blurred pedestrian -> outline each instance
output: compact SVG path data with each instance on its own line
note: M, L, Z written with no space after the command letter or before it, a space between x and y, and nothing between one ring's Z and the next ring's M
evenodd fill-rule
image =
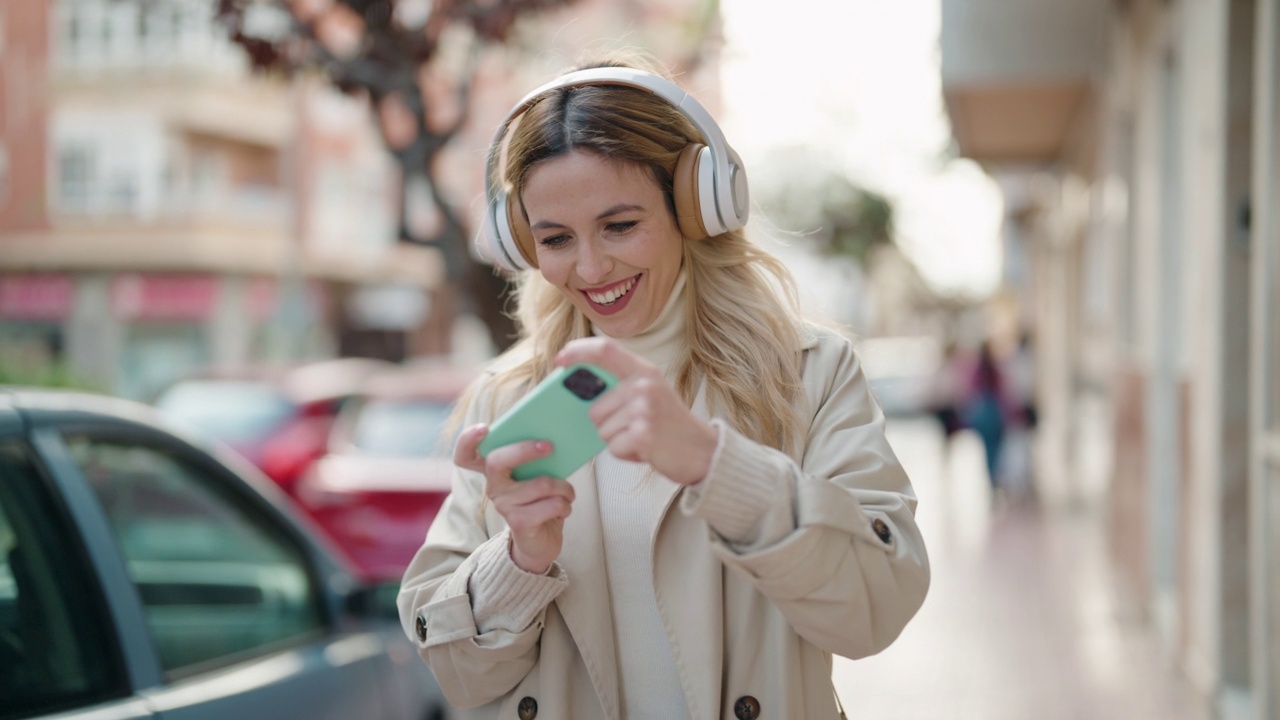
M743 231L749 200L742 164L705 110L662 75L605 61L562 76L513 108L490 149L490 250L501 266L522 270L516 302L522 335L461 402L465 426L456 447L454 489L405 575L399 598L402 621L451 702L484 718L834 718L839 713L831 682L832 653L854 658L877 653L895 639L923 602L930 575L910 482L886 440L883 420L849 340L800 319L793 281L784 265L748 241ZM478 456L488 423L556 366L592 362L618 376L620 383L597 400L590 413L608 449L570 477L512 481L511 468L549 453L547 442L519 442Z
M1000 489L1000 462L1008 423L1007 411L1006 378L990 339L983 339L976 360L966 378L960 408L961 421L981 438L984 449L989 482L993 492Z

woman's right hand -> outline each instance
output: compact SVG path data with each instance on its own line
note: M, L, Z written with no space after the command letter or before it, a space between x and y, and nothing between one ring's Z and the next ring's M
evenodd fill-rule
M515 443L495 449L486 457L479 456L478 445L488 433L488 425L481 424L466 428L460 435L454 451L454 463L461 468L483 473L486 479L486 494L510 529L512 541L510 551L512 560L524 571L539 574L545 573L560 554L563 543L563 523L570 513L575 493L572 485L566 481L546 476L520 481L511 478L512 468L551 453L551 444L546 441L530 441Z

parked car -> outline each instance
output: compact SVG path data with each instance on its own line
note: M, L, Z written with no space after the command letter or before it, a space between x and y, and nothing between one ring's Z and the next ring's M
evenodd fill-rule
M452 486L452 436L445 424L456 400L474 376L473 370L429 363L390 370L370 377L359 397L342 409L331 434L327 453L309 468L297 485L296 499L347 554L367 580L398 580L423 541L427 530Z
M439 720L450 715L442 694L395 619L395 586L360 583L344 559L268 479L234 453L167 429L152 408L125 400L55 391L0 389L0 718L214 720L264 718Z
M370 375L396 366L389 362L363 358L342 358L299 365L288 369L253 368L192 374L168 386L153 403L168 418L230 446L264 472L289 494L307 467L325 451L328 435L342 406L356 394Z

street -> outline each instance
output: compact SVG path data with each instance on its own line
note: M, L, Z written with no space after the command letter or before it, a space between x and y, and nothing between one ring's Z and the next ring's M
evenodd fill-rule
M910 474L919 498L918 518L926 541L933 571L930 593L921 611L892 646L880 655L856 661L836 658L833 680L849 718L1024 720L1198 720L1210 717L1189 691L1111 564L1100 503L1086 499L1078 501L1006 499L991 503L978 438L963 432L954 439L949 458L944 458L941 433L931 419L891 419L889 439Z

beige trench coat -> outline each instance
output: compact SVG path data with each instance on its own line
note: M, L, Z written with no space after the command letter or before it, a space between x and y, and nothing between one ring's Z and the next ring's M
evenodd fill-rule
M693 720L837 718L831 680L832 654L859 659L887 648L922 605L929 583L928 559L914 516L916 502L911 484L885 439L884 421L849 341L824 329L808 328L803 380L810 428L799 462L731 432L726 440L764 473L796 477L795 529L774 545L744 555L718 536L704 520L682 511L673 488L654 539L653 558L656 596ZM459 470L451 493L406 574L398 600L403 625L454 706L475 709L464 717L530 720L621 720L615 651L594 474L590 465L569 478L577 493L573 512L566 521L564 549L557 563L567 573L568 586L525 631L477 633L466 582L476 563L469 557L481 544L503 534L505 524L489 504L478 523L485 482L480 474ZM485 419L473 411L467 423Z

